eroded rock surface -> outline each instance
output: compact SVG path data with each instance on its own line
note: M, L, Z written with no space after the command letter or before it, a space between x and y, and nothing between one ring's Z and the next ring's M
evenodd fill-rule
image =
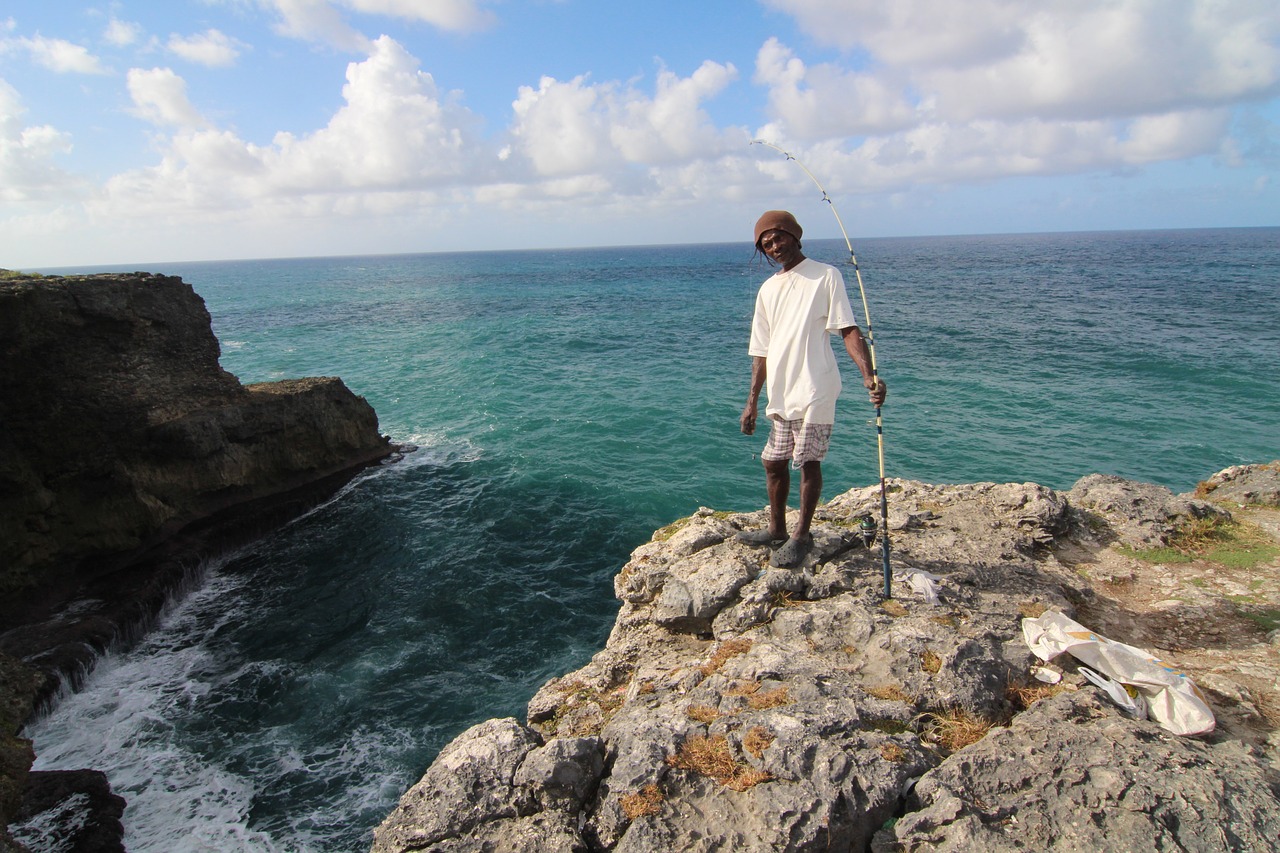
M1034 484L933 485L891 480L890 513L894 598L883 599L881 549L861 545L859 518L878 513L879 488L852 490L820 508L814 529L816 548L799 571L770 569L767 549L738 543L735 532L762 526L766 515L699 511L638 548L614 580L621 608L607 645L583 668L548 682L529 702L527 721L489 721L462 734L438 759L376 832L373 851L462 850L774 851L779 850L1171 849L1206 850L1266 849L1280 834L1280 749L1274 717L1256 711L1272 700L1222 685L1209 693L1230 723L1211 735L1180 739L1151 722L1128 719L1079 675L1070 659L1054 659L1063 681L1053 688L1031 678L1036 660L1022 639L1021 620L1053 607L1075 618L1120 610L1111 595L1116 577L1141 578L1147 566L1115 548L1116 543L1167 543L1190 520L1229 515L1217 505L1143 484L1092 476L1064 495ZM1235 651L1254 660L1275 657L1276 642L1261 622L1234 635ZM1117 619L1111 639L1133 642Z
M0 583L15 591L69 574L91 573L114 557L126 558L187 525L227 507L281 492L390 454L371 407L334 377L245 386L219 366L219 346L202 299L178 277L138 274L0 280L0 478Z
M17 814L32 758L30 744L15 735L35 707L91 668L99 653L138 635L210 550L245 541L322 499L361 468L394 453L371 406L336 378L311 378L245 386L218 364L220 349L202 299L181 278L138 273L71 277L13 277L0 280L0 824ZM33 827L48 818L62 849L114 850L101 840L120 833L105 780L87 770L74 781L86 790L70 792L63 777L41 776L44 795L21 806ZM16 849L7 834L0 832L0 849ZM84 827L78 838L68 838L69 826Z

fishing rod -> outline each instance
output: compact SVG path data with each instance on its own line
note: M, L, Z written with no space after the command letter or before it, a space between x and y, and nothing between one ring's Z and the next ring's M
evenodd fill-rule
M760 144L779 152L788 160L796 163L813 182L822 194L822 200L827 203L837 222L849 252L849 261L854 271L863 307L871 371L874 385L879 383L873 331L866 294L857 260L849 237L833 201L815 175L791 153L772 143L761 139L754 139L750 144ZM891 587L890 545L888 530L887 489L885 472L883 432L881 405L875 404L875 423L877 438L880 484L881 542L883 561L883 588L885 599L892 598Z

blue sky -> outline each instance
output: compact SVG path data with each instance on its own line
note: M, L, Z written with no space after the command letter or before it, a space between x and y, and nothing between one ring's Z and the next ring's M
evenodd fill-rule
M766 138L798 156L823 181L853 237L1004 232L1280 225L1280 5L1271 0L738 0L625 3L584 0L124 0L94 4L49 0L10 0L0 7L0 267L16 268L215 259L746 240L761 209L790 207L815 237L839 236L835 223L802 170L751 139Z

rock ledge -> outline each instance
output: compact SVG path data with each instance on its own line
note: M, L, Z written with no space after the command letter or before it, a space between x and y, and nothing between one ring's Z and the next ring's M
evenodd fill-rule
M1169 542L1192 519L1231 517L1224 506L1143 484L1094 475L1064 494L1033 484L934 485L892 480L891 521L896 597L883 601L879 548L862 548L857 538L859 517L878 510L878 487L847 492L818 510L815 551L799 571L770 569L767 550L734 541L736 531L762 526L766 515L699 511L638 548L614 580L622 606L607 645L583 668L547 683L529 703L527 720L490 720L464 732L446 748L375 833L372 851L693 851L1122 849L1131 851L1271 849L1280 833L1277 634L1258 622L1221 620L1217 644L1193 650L1185 637L1165 636L1153 653L1205 667L1219 727L1213 734L1181 739L1152 722L1128 718L1062 658L1049 667L1064 674L1058 687L1036 682L1020 621L1055 608L1123 643L1152 639L1142 629L1201 603L1140 602L1132 590L1169 572L1130 555ZM1280 604L1274 559L1246 579L1270 607ZM934 591L908 580L913 570L937 577Z

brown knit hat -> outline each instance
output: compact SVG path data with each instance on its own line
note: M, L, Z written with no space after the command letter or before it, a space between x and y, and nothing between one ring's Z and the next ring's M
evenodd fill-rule
M763 234L771 230L779 230L790 233L798 242L802 235L802 228L790 212L781 210L770 210L761 215L754 228L755 244L758 247Z

